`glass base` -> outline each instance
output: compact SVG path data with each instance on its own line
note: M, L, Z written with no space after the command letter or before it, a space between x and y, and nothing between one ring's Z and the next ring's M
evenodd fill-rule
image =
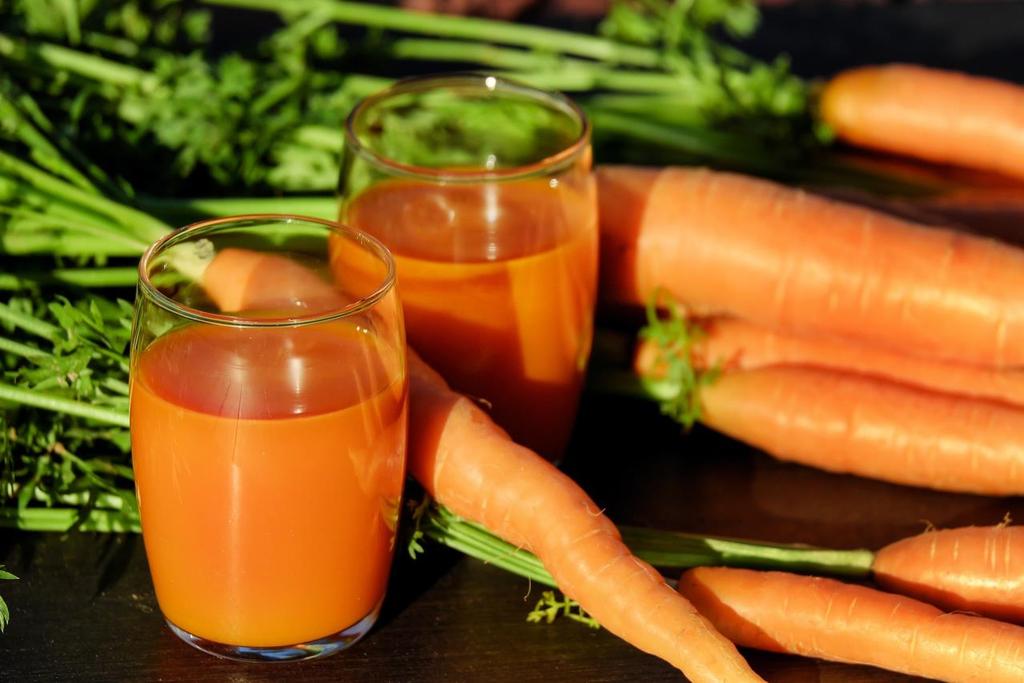
M337 633L313 641L291 645L271 647L255 647L224 644L208 640L185 631L168 620L166 622L172 632L184 641L201 651L225 659L248 662L274 662L297 661L325 657L345 650L361 639L370 629L376 621L380 610L380 605L355 624Z

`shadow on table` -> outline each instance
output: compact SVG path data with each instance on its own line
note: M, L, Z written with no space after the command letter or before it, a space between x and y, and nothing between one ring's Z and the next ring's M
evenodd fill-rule
M2 529L0 533L0 564L5 564L7 569L17 574L19 571L23 573L32 565L37 553L38 535L34 534L28 534L11 529Z
M462 555L435 543L427 543L425 552L413 560L408 554L403 543L397 548L387 592L375 630L384 627L438 582L458 561Z

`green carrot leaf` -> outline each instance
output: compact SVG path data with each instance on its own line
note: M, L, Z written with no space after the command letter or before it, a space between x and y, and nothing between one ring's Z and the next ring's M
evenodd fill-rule
M701 327L688 318L682 306L659 290L650 297L646 305L647 325L639 331L641 338L651 340L656 344L658 351L652 374L640 378L641 382L647 392L659 402L662 413L671 417L683 425L684 429L690 429L701 417L700 389L717 378L719 372L715 368L705 372L696 372L691 359L692 347L706 334Z
M412 559L417 559L417 557L425 552L425 550L421 542L427 536L422 527L426 514L430 507L432 502L432 498L424 492L423 499L412 509L411 516L413 527L407 545L407 552ZM410 499L409 504L415 504Z
M10 614L8 606L0 595L0 633L3 633L10 620ZM16 580L19 578L11 573L4 570L4 565L0 565L0 580Z
M526 618L529 623L553 623L557 618L562 617L581 623L593 629L600 629L600 624L583 610L579 603L565 596L557 597L554 591L544 591L541 597Z

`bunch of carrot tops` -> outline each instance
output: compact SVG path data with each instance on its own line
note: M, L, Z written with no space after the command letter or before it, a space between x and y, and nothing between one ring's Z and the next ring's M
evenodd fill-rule
M138 531L128 450L126 352L130 313L131 264L144 246L170 229L167 217L238 212L236 200L185 200L184 193L319 191L333 187L343 116L358 98L388 82L383 75L350 72L365 54L489 68L531 83L576 92L594 121L599 159L701 161L776 177L837 177L837 170L815 159L826 139L812 117L807 85L787 73L784 63L760 64L719 36L743 36L755 25L752 4L727 0L617 3L596 35L422 14L332 0L298 0L287 5L283 26L254 51L216 56L208 45L212 6L275 11L281 3L259 0L63 3L26 1L0 4L0 249L15 267L0 276L7 298L0 306L0 504L0 523L25 529ZM701 421L780 457L905 483L988 493L1022 493L1016 435L1024 433L1020 404L1019 313L1004 291L984 285L977 264L999 269L1000 282L1016 283L1024 257L1006 245L908 223L741 176L694 170L609 167L601 170L603 299L612 303L662 303L669 319L654 312L636 363L645 389L684 422ZM1016 558L1023 539L1014 527L918 536L879 551L829 551L626 528L622 561L644 560L662 569L725 565L861 577L944 606L1020 621ZM915 601L837 584L697 570L684 576L679 588L731 640L752 646L799 650L800 639L751 637L741 618L785 632L757 607L757 591L782 591L831 604L914 611L922 646L944 652L960 632L1007 646L986 665L992 680L1010 680L1024 635L979 617L957 617L951 633L932 626L942 613ZM616 632L697 676L676 639L656 643L644 612L617 613L592 595L607 595L609 586L558 559L564 547L512 519L504 531L446 508L446 488L434 480L435 504L418 508L411 550L424 535L549 586L581 582L571 594ZM926 675L966 677L975 660L902 661L897 654L868 662ZM270 196L260 210L333 215L332 197ZM587 621L576 605L546 595L530 618L541 621L559 613ZM811 654L850 662L878 653L849 652L825 637ZM960 547L1006 554L1001 576L980 567ZM589 501L584 518L613 542L616 532ZM630 583L630 590L664 589L662 577L645 574L650 584ZM811 221L835 228L819 242L809 239ZM567 482L564 495L590 501ZM112 287L113 298L89 292ZM0 601L0 628L8 616Z

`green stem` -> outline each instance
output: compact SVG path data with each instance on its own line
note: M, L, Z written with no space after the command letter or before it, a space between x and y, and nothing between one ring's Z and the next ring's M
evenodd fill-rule
M84 492L51 494L36 488L33 493L32 500L42 503L47 509L66 507L82 508L89 507L97 510L121 513L130 512L138 509L133 500L126 510L124 495L130 500L134 498L134 494L131 490L123 489L119 492L123 495L105 492Z
M11 184L11 192L17 204L0 206L0 212L15 218L28 218L44 225L56 223L61 224L70 223L110 229L112 218L68 201L63 197L41 191L18 176L5 176Z
M541 584L557 588L554 580L533 555L524 550L518 549L486 531L477 534L478 528L455 517L445 510L432 507L425 522L424 532L432 539L465 554Z
M296 129L291 136L293 141L306 146L338 153L342 152L344 148L344 136L340 130L324 126L312 125L305 125Z
M632 527L620 527L627 546L638 557L662 569L683 569L701 566L724 566L769 569L847 577L870 577L874 554L868 550L833 550L795 545L766 543ZM430 538L484 561L553 587L551 576L535 556L502 540L482 527L462 519L436 504L427 513L424 531Z
M127 412L104 408L61 397L44 394L33 390L25 389L4 383L0 383L0 400L6 400L23 405L62 413L122 427L129 427L129 421Z
M70 233L62 234L52 234L10 231L0 236L0 251L15 256L42 254L50 254L58 256L77 256L81 255L114 257L123 256L138 256L146 247L129 238L117 236L101 238L88 234L88 230L83 230L83 234ZM71 230L77 226L69 226Z
M464 62L504 69L528 71L550 69L554 67L565 67L569 61L553 53L544 53L504 47L478 42L436 39L402 38L390 42L388 48L391 55L400 59ZM593 62L583 62L592 67Z
M131 40L110 35L93 32L89 32L84 37L84 44L89 47L102 51L112 53L120 57L132 59L139 55L139 45Z
M62 200L75 203L83 207L115 219L129 234L148 244L163 236L170 230L169 226L142 212L117 203L99 195L92 194L59 179L4 152L0 152L0 170L10 173L22 179L37 189L49 193Z
M476 42L430 39L397 39L390 44L391 54L400 59L473 63L491 68L509 70L511 76L535 85L542 80L544 86L553 89L576 91L604 89L632 92L674 92L684 84L678 75L658 72L609 68L587 60L569 58L550 53L533 52Z
M682 569L700 566L725 566L780 570L805 573L855 577L866 577L870 575L875 553L865 549L835 550L788 544L775 544L623 526L620 530L626 543L642 559L663 569Z
M596 133L617 135L635 141L643 142L659 148L707 160L712 160L730 167L768 176L780 177L791 173L790 166L773 161L768 151L747 139L704 128L689 129L681 126L668 126L640 119L636 116L614 111L595 108L587 108Z
M286 18L297 16L299 12L326 11L335 22L423 35L485 41L544 50L554 49L562 53L618 64L650 68L658 66L662 60L657 50L629 45L590 35L537 26L516 24L494 20L408 11L396 8L336 0L292 0L285 4L277 0L203 0L204 4L226 6L279 13Z
M617 137L646 144L658 150L664 150L753 174L805 185L831 187L852 187L876 193L916 196L933 194L941 190L940 185L912 181L857 166L829 156L808 155L804 158L780 156L752 138L699 126L660 122L649 116L641 118L641 112L631 113L613 108L602 108L599 97L583 103L594 127L595 135Z
M669 126L681 126L691 128L705 127L709 125L708 117L700 98L695 96L695 90L678 83L677 92L648 94L622 94L618 93L594 95L586 98L585 105L588 109L622 113L642 117L647 120Z
M66 532L72 530L110 533L141 532L141 526L137 516L128 511L98 509L84 510L73 508L42 508L28 507L23 509L9 508L0 508L0 527L15 528L30 531L53 532Z
M151 90L160 84L159 78L149 72L115 61L55 44L39 42L25 42L0 33L0 56L13 61L31 64L40 63L81 76L124 88L137 87L143 90Z
M80 173L40 131L33 125L8 96L7 93L0 93L0 119L4 120L6 132L21 140L30 150L30 154L35 161L49 170L62 176L83 190L95 193L96 188L87 177Z
M35 285L67 284L87 288L111 288L134 287L137 282L138 270L134 267L85 267L81 268L62 268L39 271L21 271L17 273L0 273L0 290L16 291Z
M508 556L508 560L536 573L541 573L546 571L540 560L531 554L506 542L479 525L461 519L445 508L435 506L429 519L434 527L445 532L447 536L483 547L490 547Z
M129 387L128 383L112 377L108 377L101 381L101 386L110 390L123 396L129 396Z
M105 172L77 149L74 145L46 116L33 97L9 80L4 80L2 87L4 94L21 119L39 134L22 130L23 140L33 148L32 156L37 162L53 171L53 163L64 168L65 177L79 185L86 189L100 190L113 197L125 197L124 190L112 182ZM90 177L82 176L77 169L85 170Z
M4 337L0 337L0 351L20 356L29 359L52 356L51 354L45 351L32 346L15 341Z
M338 210L338 201L334 196L291 196L271 198L202 198L172 199L149 197L139 197L139 204L148 211L162 216L192 219L210 216L225 216L249 213L275 213L294 214L318 217L332 220L337 218Z
M37 318L30 314L17 311L6 304L0 303L0 320L22 329L30 333L43 338L49 341L54 341L59 337L60 331L58 327Z

